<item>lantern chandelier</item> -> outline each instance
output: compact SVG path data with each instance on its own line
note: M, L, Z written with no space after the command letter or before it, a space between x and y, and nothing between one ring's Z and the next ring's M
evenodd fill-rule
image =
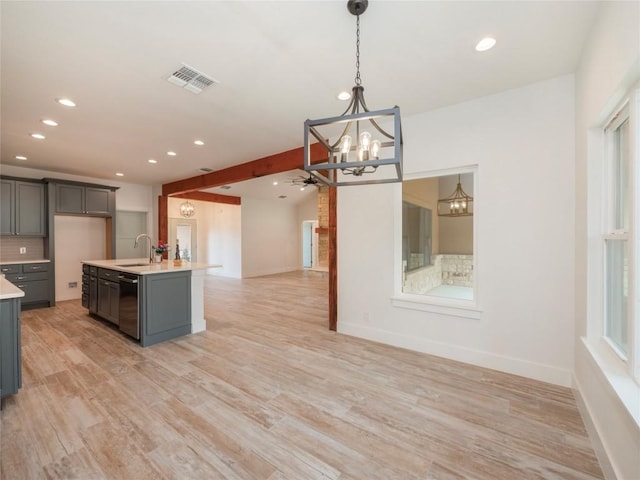
M342 115L318 120L306 120L304 130L304 170L329 186L338 186L402 182L402 136L399 106L383 110L370 111L365 102L360 74L360 15L366 11L369 0L348 0L347 7L350 13L356 16L356 73L351 102ZM316 141L325 148L327 158L319 161L311 159L311 145Z
M461 216L469 216L473 215L473 198L466 193L462 187L460 179L460 175L458 175L458 182L455 191L450 196L438 200L437 208L438 216L458 217Z
M180 215L186 218L188 218L192 217L195 213L195 208L193 204L188 201L184 201L179 207Z

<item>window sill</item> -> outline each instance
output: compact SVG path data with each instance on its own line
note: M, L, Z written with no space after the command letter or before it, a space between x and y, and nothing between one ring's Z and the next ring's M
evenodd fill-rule
M629 372L625 369L625 365L620 361L604 342L596 344L590 343L584 336L582 339L583 343L598 367L621 402L638 427L640 427L640 386L632 377Z
M482 310L478 307L474 301L455 299L450 299L432 296L407 294L402 293L391 298L391 302L394 307L423 311L445 315L478 320L481 318Z

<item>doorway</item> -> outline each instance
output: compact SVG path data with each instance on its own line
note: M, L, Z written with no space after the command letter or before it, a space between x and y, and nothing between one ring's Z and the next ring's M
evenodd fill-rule
M195 219L169 218L169 237L171 257L175 257L175 246L178 245L180 250L180 258L186 261L193 262L197 262L198 255L197 240L197 222Z
M318 243L316 229L318 225L318 221L312 220L307 220L302 222L302 264L304 269L312 269L317 266L318 261L317 244Z

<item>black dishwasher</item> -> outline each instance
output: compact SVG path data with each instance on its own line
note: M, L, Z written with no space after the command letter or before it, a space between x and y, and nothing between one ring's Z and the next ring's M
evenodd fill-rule
M120 286L119 292L119 330L138 340L140 339L140 327L138 305L138 300L139 276L134 274L121 273L118 277Z

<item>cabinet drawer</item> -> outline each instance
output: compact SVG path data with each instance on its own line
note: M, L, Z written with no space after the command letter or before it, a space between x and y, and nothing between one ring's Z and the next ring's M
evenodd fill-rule
M23 304L34 302L49 301L49 285L47 280L38 280L34 281L16 282L15 285L19 288L24 291L25 295L22 300Z
M38 280L48 280L48 273L44 272L40 273L36 272L37 273L23 273L6 275L6 279L15 284L17 282L28 282Z
M82 286L82 293L85 294L89 294L89 289L90 291L89 284L87 283L83 283Z
M83 274L82 277L82 283L88 285L90 276L86 274Z
M47 272L48 270L49 264L47 263L34 263L30 264L23 264L22 267L22 272L24 273L35 272Z
M84 293L82 295L81 303L82 301L82 306L85 308L89 308L89 295Z
M119 272L112 270L99 268L99 278L107 280L114 282L118 282L118 280Z
M20 266L21 265L18 264L14 265L6 265L0 266L0 273L2 273L6 275L11 274L19 273L20 271Z
M82 272L85 274L89 274L90 272L89 273L90 266L86 264L83 264L82 267Z

